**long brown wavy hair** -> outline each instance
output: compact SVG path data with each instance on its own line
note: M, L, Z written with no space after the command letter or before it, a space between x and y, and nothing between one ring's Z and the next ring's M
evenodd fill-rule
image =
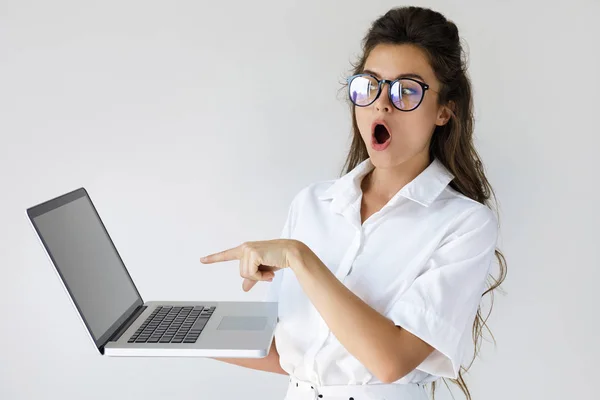
M444 126L435 126L429 150L430 159L436 158L444 164L455 177L450 186L464 195L495 210L496 198L485 174L483 165L473 143L474 120L473 115L473 102L471 84L467 72L465 53L461 44L457 26L438 12L425 8L411 6L393 8L373 22L362 42L362 56L353 64L353 74L361 73L371 51L379 44L411 44L417 46L424 51L441 85L437 100L439 105L447 105L451 100L454 104L451 111L451 118ZM495 254L499 264L499 275L496 279L490 274L488 278L488 288L482 295L490 294L491 304L489 311L484 317L479 305L472 329L472 335L475 347L473 357L467 367L461 366L457 379L449 379L458 386L468 400L472 399L463 376L469 369L479 353L484 328L490 333L495 344L495 339L486 323L493 307L494 292L505 279L507 270L506 261L502 253L496 248ZM341 174L348 173L361 162L369 157L365 144L361 137L356 119L355 107L349 102L352 115L352 142ZM431 383L431 395L435 399L436 381ZM491 196L495 199L492 205L490 201ZM445 377L444 384L449 387Z

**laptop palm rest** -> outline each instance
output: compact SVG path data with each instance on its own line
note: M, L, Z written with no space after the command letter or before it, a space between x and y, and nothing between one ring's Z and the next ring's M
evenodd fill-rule
M237 316L224 316L221 320L216 330L265 330L267 322L267 317L259 317Z

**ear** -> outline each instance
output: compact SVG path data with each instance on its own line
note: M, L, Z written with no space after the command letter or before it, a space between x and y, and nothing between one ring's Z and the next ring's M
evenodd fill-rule
M440 107L436 121L436 125L441 126L445 125L450 119L453 111L455 110L455 104L452 100L448 104Z

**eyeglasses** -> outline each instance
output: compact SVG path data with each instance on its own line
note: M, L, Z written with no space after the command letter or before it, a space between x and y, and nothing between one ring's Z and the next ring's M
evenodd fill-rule
M417 108L421 104L426 90L430 89L429 85L411 78L400 78L392 81L385 79L378 79L372 75L364 73L351 76L347 78L348 88L348 95L353 104L360 107L365 107L371 105L380 96L383 84L388 82L389 86L388 95L391 103L400 111L411 111Z

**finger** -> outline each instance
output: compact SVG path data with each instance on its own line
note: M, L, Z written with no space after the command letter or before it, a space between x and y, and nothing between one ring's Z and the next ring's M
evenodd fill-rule
M247 273L248 273L247 269L248 257L247 248L242 251L243 254L240 260L240 275L243 279L248 277Z
M263 273L263 277L268 281L272 281L275 275L274 272L270 271L268 271Z
M248 291L252 289L256 284L259 281L247 278L244 278L242 285L243 290L247 292ZM274 278L274 276L272 276L265 280L268 282L272 282ZM266 273L268 274L275 275L271 272Z
M234 248L233 248L217 253L212 254L201 258L200 261L205 264L217 262L229 261L237 259L240 259L241 255L241 247L239 246Z
M257 281L254 281L248 277L249 271L248 265L250 256L249 250L247 247L243 252L243 257L241 258L240 269L240 274L244 279L242 283L242 288L246 293L253 288Z
M256 252L250 256L247 267L248 269L247 273L249 274L246 276L257 281L263 281L267 280L272 276L272 272L269 270L267 270L268 266L262 265L260 256ZM261 271L261 266L263 268Z
M251 279L245 278L242 284L242 289L246 292L247 292L253 288L256 285L257 281Z
M260 271L262 272L262 276L261 280L268 281L272 280L274 277L275 276L273 271L267 271L263 270L261 271L261 267L265 267L262 265L259 266L259 271Z

